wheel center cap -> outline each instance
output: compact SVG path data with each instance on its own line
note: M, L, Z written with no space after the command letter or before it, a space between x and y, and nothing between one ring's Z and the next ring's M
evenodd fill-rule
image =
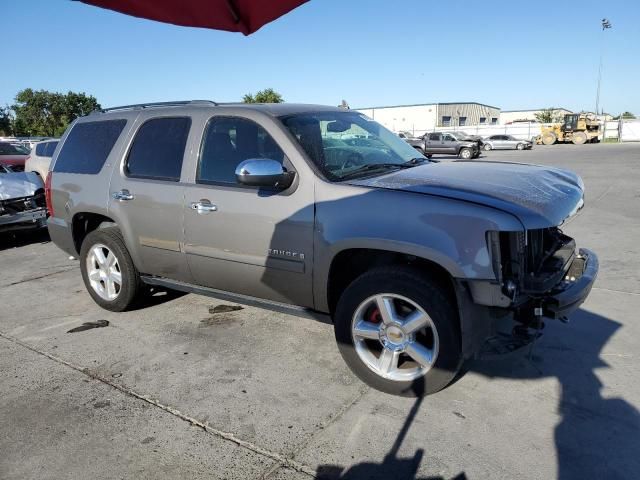
M402 343L403 339L404 339L404 335L403 331L399 328L395 326L391 326L389 327L388 327L386 332L387 336L392 342L397 343Z
M408 342L409 338L405 332L398 326L394 325L390 325L385 328L382 328L380 334L380 341L384 347L396 351L403 351L405 347Z

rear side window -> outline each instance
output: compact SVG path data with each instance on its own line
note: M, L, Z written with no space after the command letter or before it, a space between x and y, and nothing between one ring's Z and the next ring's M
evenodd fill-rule
M103 121L81 123L74 126L65 141L54 166L54 172L86 174L96 174L100 171L125 125L127 120L107 120Z
M144 123L139 129L134 139L127 158L126 167L126 174L131 177L155 179L174 181L179 181L180 177L185 148L191 122L190 117L164 117L150 120Z
M37 156L45 156L45 151L47 143L39 143L41 144L37 144L36 147L35 151Z
M429 140L435 141L439 141L440 139L440 134L430 134L429 136Z
M56 142L48 142L46 145L44 152L44 156L48 157L52 157L57 145L59 145L58 144L57 140Z

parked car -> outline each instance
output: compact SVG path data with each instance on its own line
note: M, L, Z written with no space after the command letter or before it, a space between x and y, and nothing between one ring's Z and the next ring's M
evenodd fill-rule
M475 142L478 146L479 151L482 150L483 145L484 145L482 137L478 135L471 135L461 131L456 131L454 132L440 132L442 133L446 133L450 135L460 142L464 142L466 141L471 142Z
M14 171L14 167L0 164L0 233L17 230L39 228L46 227L46 210L44 194L44 186L41 178L33 172Z
M498 162L431 162L393 133L358 112L339 108L286 104L224 104L194 101L116 108L80 118L69 127L55 153L46 185L51 239L64 251L79 258L82 277L90 296L104 309L118 312L133 307L147 285L202 294L294 315L333 321L340 353L354 373L374 388L402 396L437 392L452 381L464 359L475 355L495 329L497 320L513 321L523 329L542 327L542 316L564 319L586 299L599 269L596 255L577 246L559 227L582 207L584 188L579 176L557 168ZM352 145L336 137L369 139L366 145Z
M401 131L397 133L398 136L403 139L413 139L417 138L417 137L409 132L405 131Z
M484 141L484 150L512 149L523 150L533 148L533 143L528 140L520 140L510 135L494 135L487 137Z
M435 154L455 155L463 159L470 159L477 158L480 154L480 149L476 141L462 140L449 133L436 132L428 133L417 139L406 139L404 140L421 153L430 158Z
M37 172L43 180L46 180L52 156L58 143L57 139L36 143L30 155L25 163L25 171Z
M14 170L23 170L26 160L30 154L24 150L24 149L13 145L7 142L0 142L0 164L14 167Z

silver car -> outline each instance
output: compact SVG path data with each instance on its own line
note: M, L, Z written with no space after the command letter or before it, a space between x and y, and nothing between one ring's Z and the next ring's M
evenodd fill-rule
M484 145L483 147L485 151L493 150L510 149L523 150L528 149L532 149L533 143L528 140L521 140L509 135L492 135L483 140Z
M30 172L35 172L45 181L48 173L49 167L53 154L58 143L58 139L54 139L36 143L25 163L25 171Z

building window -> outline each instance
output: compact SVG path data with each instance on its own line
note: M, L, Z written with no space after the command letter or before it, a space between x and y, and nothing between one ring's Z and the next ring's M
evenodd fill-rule
M459 117L459 126L464 126L466 125L467 117Z
M483 125L486 124L486 117L480 117L479 122L479 124Z
M499 120L495 117L492 117L491 119L491 123L492 125L496 125L498 121Z
M451 117L449 116L442 116L442 126L448 127L451 126Z

